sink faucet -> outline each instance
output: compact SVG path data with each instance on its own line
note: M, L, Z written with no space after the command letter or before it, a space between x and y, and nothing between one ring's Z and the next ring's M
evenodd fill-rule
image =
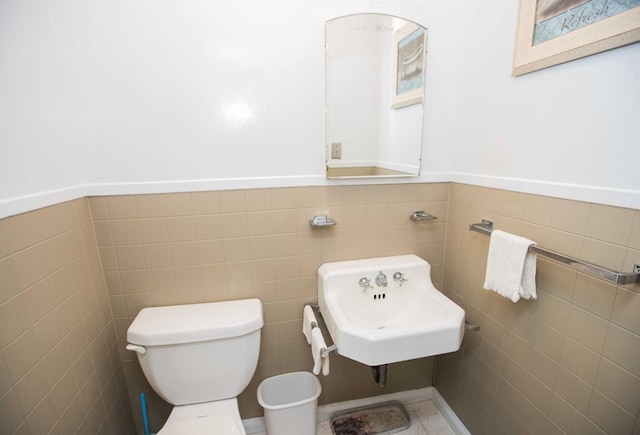
M387 278L385 274L381 271L380 270L378 274L375 278L375 282L378 286L382 287L386 287L387 285Z
M365 291L369 288L373 288L374 287L369 284L371 283L370 279L369 279L365 277L361 277L359 281L359 286L363 287L363 291Z
M400 286L402 286L402 284L404 281L408 281L408 279L404 277L404 274L400 272L397 272L393 274L393 280L399 282Z

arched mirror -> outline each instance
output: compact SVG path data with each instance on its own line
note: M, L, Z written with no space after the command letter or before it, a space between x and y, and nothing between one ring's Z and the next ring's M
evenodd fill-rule
M327 178L382 177L407 177L419 175L420 167L423 120L424 77L427 47L427 29L413 22L393 16L380 14L357 14L337 18L327 22L325 30L326 54L326 153Z

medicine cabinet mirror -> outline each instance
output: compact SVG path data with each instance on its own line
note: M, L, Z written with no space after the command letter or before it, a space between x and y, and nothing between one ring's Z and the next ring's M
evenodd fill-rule
M325 27L326 69L326 162L328 178L392 177L409 177L419 175L422 144L425 66L428 36L427 29L414 22L394 16L379 14L356 14L333 19L327 22Z

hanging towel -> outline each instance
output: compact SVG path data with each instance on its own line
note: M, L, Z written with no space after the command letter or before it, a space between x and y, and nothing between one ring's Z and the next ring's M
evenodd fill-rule
M528 248L536 243L528 239L498 230L494 230L491 234L485 281L483 287L487 290L492 290L514 302L518 301L521 297L525 299L537 299L535 283L536 263L536 254L529 252Z
M312 307L308 305L306 305L303 310L303 320L302 331L309 345L311 342L311 331L313 327L312 324L318 325L315 315L314 315Z
M324 356L322 356L321 361L322 372L324 376L327 376L330 372L329 353L328 353Z
M312 371L315 375L319 374L321 369L323 370L323 374L326 375L329 373L328 355L324 357L322 355L322 350L327 347L321 332L320 328L317 327L312 329L311 336L311 350L314 363L313 369Z

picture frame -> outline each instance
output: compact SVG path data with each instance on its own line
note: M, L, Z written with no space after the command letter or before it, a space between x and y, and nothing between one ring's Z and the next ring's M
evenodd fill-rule
M519 0L519 7L516 40L513 63L512 76L518 76L580 58L640 41L640 0Z
M391 108L396 109L423 102L426 58L428 35L427 29L412 22L409 22L396 31L393 38L393 71Z

